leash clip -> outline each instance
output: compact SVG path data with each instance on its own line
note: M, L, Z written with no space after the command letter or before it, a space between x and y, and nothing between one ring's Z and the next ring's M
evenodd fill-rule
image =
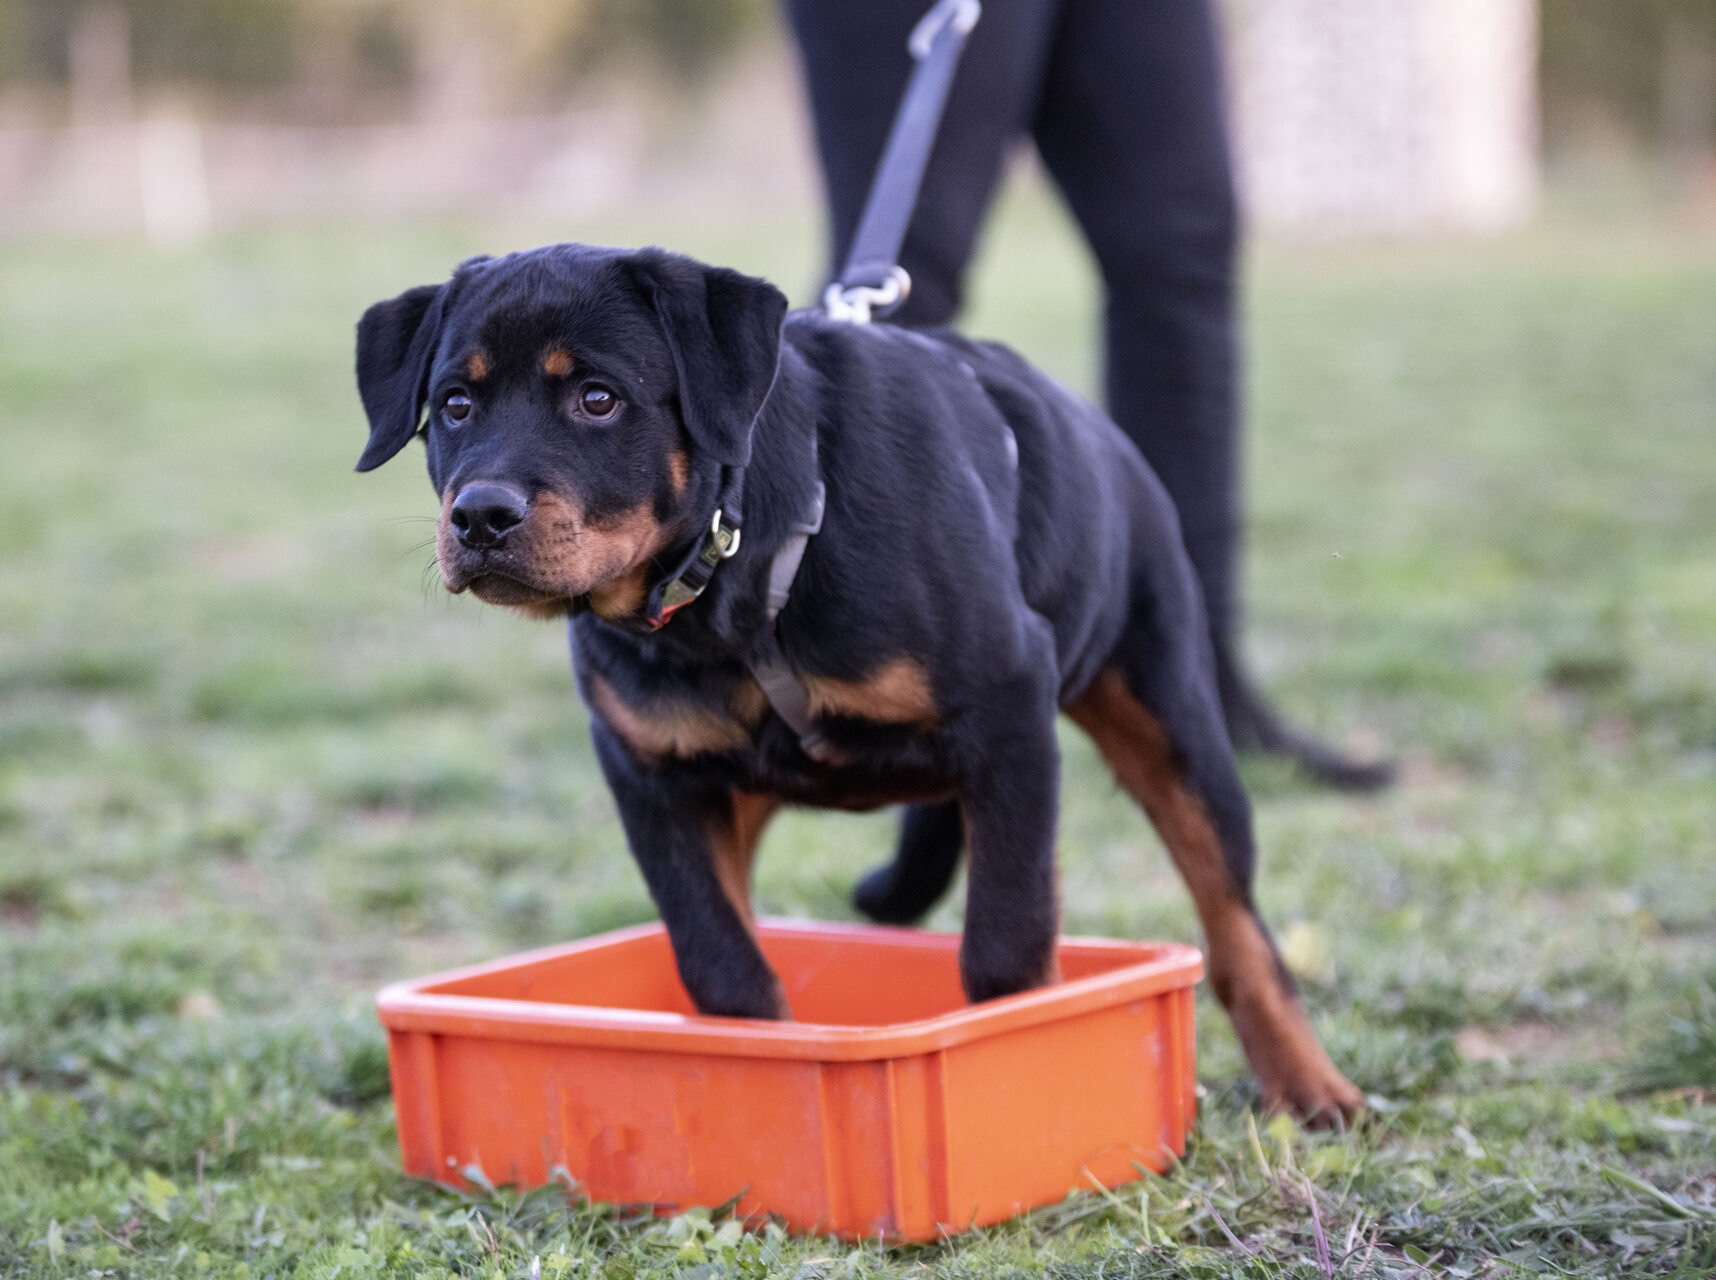
M868 323L874 318L887 316L903 304L909 294L911 286L910 276L903 267L895 265L890 270L882 286L856 285L849 286L837 281L829 285L824 295L823 304L826 314L833 320L859 324Z
M908 40L908 48L914 59L921 61L929 55L934 41L944 28L951 26L959 36L965 36L974 28L981 15L981 0L941 0L915 26Z

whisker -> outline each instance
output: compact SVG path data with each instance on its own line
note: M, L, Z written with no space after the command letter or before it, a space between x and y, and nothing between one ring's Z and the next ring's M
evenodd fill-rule
M435 546L437 540L432 537L418 542L401 552L396 563L416 555L425 549ZM436 564L436 559L432 557L430 565Z

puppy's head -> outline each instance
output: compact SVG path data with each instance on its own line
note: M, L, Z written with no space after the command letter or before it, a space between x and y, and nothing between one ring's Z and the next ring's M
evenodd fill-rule
M774 380L786 299L769 283L658 250L629 251L562 245L463 264L445 284L422 286L370 307L357 326L357 378L371 433L356 469L366 472L393 457L418 433L425 437L429 473L442 501L436 544L445 587L541 617L563 613L582 595L602 614L628 615L643 603L650 560L708 526L722 467L748 462L753 424Z

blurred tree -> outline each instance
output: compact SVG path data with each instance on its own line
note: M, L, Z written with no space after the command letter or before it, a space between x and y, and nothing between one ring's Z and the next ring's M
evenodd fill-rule
M1671 158L1707 163L1716 141L1716 0L1542 0L1542 90L1546 144L1551 152L1577 149L1597 127Z
M590 28L578 61L587 65L592 59L613 52L642 53L678 77L700 78L728 52L745 33L773 17L773 0L591 0Z
M586 26L589 0L399 0L390 7L411 33L415 55L414 93L419 117L442 119L469 118L517 108L557 78L566 47Z
M738 38L772 14L771 0L0 0L0 83L67 84L72 38L81 14L97 2L129 18L133 78L142 91L165 85L223 97L262 96L314 115L349 113L356 101L384 97L413 102L418 112L437 115L527 108L564 91L571 79L599 72L606 58L618 54L628 66L654 64L679 82L693 82L729 52Z
M103 4L129 16L134 73L140 83L208 83L216 86L252 88L283 83L292 72L291 31L295 0L102 0ZM0 78L62 82L67 77L71 34L88 4L65 0L0 0Z

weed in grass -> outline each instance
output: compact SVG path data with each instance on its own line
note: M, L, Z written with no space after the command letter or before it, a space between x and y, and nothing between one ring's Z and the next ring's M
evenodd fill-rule
M1689 984L1682 998L1671 1002L1666 1025L1642 1050L1631 1074L1631 1085L1638 1090L1669 1090L1679 1088L1708 1092L1716 1099L1716 969L1710 974Z

